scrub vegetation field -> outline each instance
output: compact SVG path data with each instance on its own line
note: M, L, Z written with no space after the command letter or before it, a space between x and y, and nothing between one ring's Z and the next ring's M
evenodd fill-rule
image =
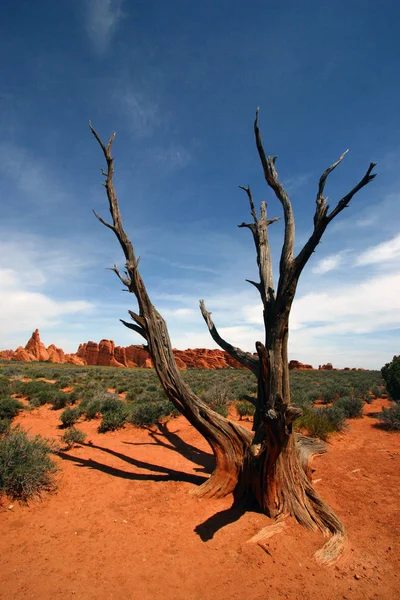
M312 556L321 543L320 536L289 522L288 532L261 547L246 543L269 520L257 510L240 510L231 497L221 500L199 500L187 495L213 471L213 458L205 441L174 408L165 395L153 370L82 367L44 363L25 364L5 361L0 364L0 516L2 532L0 550L4 559L0 567L0 598L130 598L201 599L211 597L257 600L284 598L354 598L393 599L398 585L399 512L398 497L400 447L394 424L384 416L398 407L388 396L380 371L291 371L292 402L303 409L303 415L295 423L296 430L328 442L328 452L313 463L313 482L346 522L349 539L348 548L336 567L318 568ZM256 394L256 380L250 372L235 369L214 371L188 370L182 374L191 387L213 409L250 429L254 407L248 399Z

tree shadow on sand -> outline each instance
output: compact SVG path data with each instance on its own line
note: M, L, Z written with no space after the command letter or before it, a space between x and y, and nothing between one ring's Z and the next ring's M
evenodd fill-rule
M196 534L200 537L203 542L206 542L212 539L217 532L224 527L237 521L247 512L261 512L259 507L253 498L245 499L242 498L238 499L234 497L234 501L230 508L218 512L207 519L202 523L196 526L194 530Z
M215 466L215 461L213 455L199 449L195 446L184 441L175 433L168 429L168 423L160 423L156 424L158 431L153 430L149 427L146 428L153 442L122 442L126 444L138 446L151 445L157 445L169 450L177 452L200 467L193 469L197 472L211 474Z
M136 459L110 449L92 444L81 444L87 447L96 449L109 454L137 468L153 472L147 473L138 473L117 468L92 459L86 459L71 455L65 452L59 450L58 454L62 459L76 463L80 467L84 467L106 473L115 477L132 480L141 481L153 481L157 482L170 481L178 481L191 483L199 485L205 482L206 478L199 475L189 474L184 472L142 461Z

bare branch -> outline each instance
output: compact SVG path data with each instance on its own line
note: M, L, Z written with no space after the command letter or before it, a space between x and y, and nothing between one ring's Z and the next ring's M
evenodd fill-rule
M243 222L237 226L240 228L247 228L251 230L253 234L253 236L256 230L256 226L252 223L247 223Z
M121 319L120 320L121 324L122 323L128 328L134 331L140 335L147 341L148 341L147 335L144 329L141 327L132 323L127 322Z
M118 269L116 265L109 269L112 270L117 276L124 285L129 288L129 287L131 283L131 279L129 277L129 279L122 276Z
M248 197L250 206L250 211L253 217L255 225L258 221L257 213L256 212L254 203L251 191L250 186L244 187L246 186L237 186L241 189L245 191Z
M206 310L204 300L200 300L200 309L203 317L208 327L210 333L215 342L224 350L228 352L233 358L252 371L257 375L259 367L259 362L257 358L250 353L245 352L238 348L233 346L227 342L221 337L216 328L211 317L211 313Z
M112 230L115 232L115 227L104 220L98 214L95 210L91 211L93 212L95 216L103 225Z
M281 183L279 181L277 172L275 168L276 156L266 156L262 142L258 122L259 109L257 109L254 124L254 129L257 149L259 154L264 173L265 178L268 184L273 190L276 196L281 203L283 207L285 223L285 229L284 242L281 255L280 266L280 273L282 277L290 265L293 257L295 234L295 228L294 217L291 203L289 198Z
M376 172L375 174L371 174L373 170L377 163L370 163L366 173L357 185L345 196L340 200L334 210L327 216L328 222L329 222L339 214L343 209L347 207L352 198L357 192L368 184L376 177Z
M329 207L326 203L326 199L323 196L324 189L327 177L343 159L347 152L346 150L336 162L323 173L320 179L316 203L317 205L314 217L314 230L311 236L295 259L295 264L293 274L296 280L297 280L302 270L319 243L324 232L327 226L340 212L346 208L355 194L369 183L375 178L376 174L371 174L373 169L377 164L371 162L364 176L352 190L340 200L332 212L328 214Z
M255 287L261 294L261 291L262 287L260 282L258 283L252 280L246 279L245 281L249 283Z
M133 320L142 327L145 328L146 324L145 323L145 319L140 315L134 312L135 311L128 310L128 312Z

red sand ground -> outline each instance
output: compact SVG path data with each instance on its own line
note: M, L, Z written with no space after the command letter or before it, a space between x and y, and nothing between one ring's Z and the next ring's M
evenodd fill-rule
M360 420L351 421L345 434L332 438L328 453L314 461L316 486L345 523L349 538L347 550L335 567L320 567L315 562L312 555L323 543L323 538L291 522L283 532L270 540L266 551L246 541L268 523L268 518L255 512L228 511L233 499L198 500L187 494L210 473L212 458L203 439L182 417L168 422L164 434L129 427L121 431L102 435L96 432L97 422L85 422L78 426L86 432L89 445L63 452L56 460L61 468L58 493L26 506L4 503L0 513L0 599L156 600L201 600L215 598L223 600L273 600L277 599L328 600L342 599L383 600L399 598L400 549L399 488L400 436L374 427L376 419L366 416ZM63 433L57 428L59 413L43 407L18 417L19 422L31 432L57 438ZM365 408L368 414L379 410L385 401L377 400Z

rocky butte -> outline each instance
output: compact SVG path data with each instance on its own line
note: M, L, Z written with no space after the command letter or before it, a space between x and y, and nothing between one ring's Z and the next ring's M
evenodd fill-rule
M116 346L114 341L103 339L99 343L91 341L80 344L76 353L69 354L52 344L46 348L40 338L39 330L35 329L25 347L20 346L15 350L6 350L0 351L0 358L24 362L45 361L62 364L106 366L132 368L153 368L153 363L144 345L131 345L126 347ZM219 349L200 349L174 350L174 355L179 369L184 370L188 368L205 369L244 368L227 353ZM293 359L289 364L289 369L304 370L313 369L312 365L302 363ZM333 368L326 365L319 368Z

